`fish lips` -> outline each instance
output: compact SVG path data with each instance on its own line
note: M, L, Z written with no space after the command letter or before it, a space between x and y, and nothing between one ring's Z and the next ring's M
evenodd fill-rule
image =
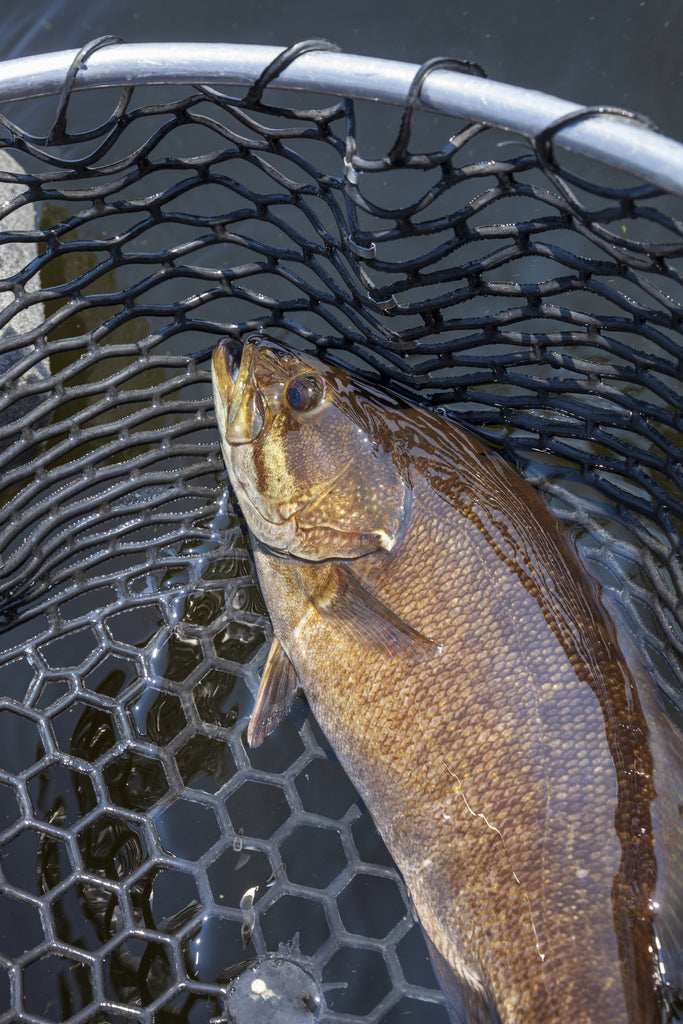
M238 377L244 346L241 339L230 338L226 337L220 340L214 350L212 357L212 368L214 373L219 375L221 382L229 386L234 387Z
M214 400L222 436L229 445L247 444L255 441L264 429L266 417L266 402L255 380L253 370L255 347L232 338L225 338L218 343L212 355L212 373Z
M218 412L222 413L228 410L238 378L244 346L241 340L230 338L223 338L217 344L213 351L211 364L214 395Z

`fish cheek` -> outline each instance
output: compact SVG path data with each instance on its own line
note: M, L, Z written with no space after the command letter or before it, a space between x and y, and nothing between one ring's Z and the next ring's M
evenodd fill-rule
M356 457L330 487L303 508L297 516L297 529L310 536L327 531L338 535L339 557L351 557L382 548L390 552L404 535L409 515L410 493L401 473L388 453L368 453ZM329 557L335 557L335 552L330 552Z
M267 491L272 500L279 501L285 509L299 508L321 491L327 492L353 459L355 448L345 419L332 407L327 407L319 413L295 415L282 406L274 418L267 436L263 440L261 455L263 469L259 486Z

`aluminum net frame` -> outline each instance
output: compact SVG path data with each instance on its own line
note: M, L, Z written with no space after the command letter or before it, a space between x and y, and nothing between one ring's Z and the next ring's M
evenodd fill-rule
M77 1022L259 1020L443 1024L451 1020L391 859L314 721L302 709L254 752L243 739L269 633L241 519L227 486L211 406L208 360L217 337L261 329L445 412L489 440L542 490L631 624L674 716L681 721L683 633L680 566L683 302L681 198L660 183L621 181L600 162L556 155L552 139L568 125L615 119L586 110L535 134L512 134L470 118L438 118L418 110L426 83L449 62L429 62L415 78L403 111L385 108L387 129L351 99L277 103L267 86L321 41L291 47L235 96L212 86L146 86L76 92L84 65L105 39L85 49L66 76L56 115L54 99L0 107L0 371L1 551L0 778L0 1020ZM248 966L277 983L282 1017L245 1015Z

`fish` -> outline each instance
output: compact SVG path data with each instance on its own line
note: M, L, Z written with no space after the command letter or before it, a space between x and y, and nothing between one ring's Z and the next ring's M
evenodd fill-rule
M219 341L212 355L213 393L222 450L230 482L250 532L256 572L275 632L248 727L247 742L256 747L287 714L301 691L344 768L355 785L405 881L413 911L425 933L438 981L463 1021L474 1024L654 1024L671 1018L683 982L683 755L681 738L640 658L637 642L581 561L573 540L536 491L501 457L456 423L305 353L256 335Z

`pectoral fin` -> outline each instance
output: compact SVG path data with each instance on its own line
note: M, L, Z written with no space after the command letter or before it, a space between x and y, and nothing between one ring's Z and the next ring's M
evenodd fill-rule
M409 625L370 592L347 566L339 564L331 569L323 586L316 589L310 599L320 615L333 621L341 631L355 640L360 639L372 647L381 649L392 655L398 654L418 663L440 649L438 644Z
M247 732L247 740L250 747L257 747L276 727L285 717L291 707L299 687L299 682L294 666L276 638L274 638L264 668L259 689Z

